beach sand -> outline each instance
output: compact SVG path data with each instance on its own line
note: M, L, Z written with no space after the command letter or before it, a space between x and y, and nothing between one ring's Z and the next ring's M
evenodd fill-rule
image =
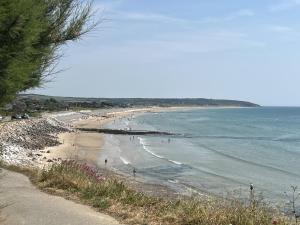
M93 133L75 132L73 133L64 133L59 135L59 140L62 144L58 146L46 148L45 151L44 156L50 159L57 159L59 158L63 160L69 159L73 159L86 161L90 163L95 163L100 152L104 142L103 135L98 133Z
M97 164L97 160L104 144L104 135L99 133L82 132L77 130L77 131L69 133L65 133L59 134L58 139L61 144L57 146L47 148L44 150L43 157L47 157L44 161L44 165L47 165L49 159L55 161L58 159L64 160L69 159L74 159L94 164ZM86 118L73 121L71 125L75 128L101 128L107 123L114 121L114 120L146 112L155 112L162 109L158 108L141 108L137 109L116 109L116 111L107 113L105 116L87 116Z
M97 164L97 160L100 154L105 141L104 139L104 135L99 133L89 133L80 131L76 131L71 133L63 133L58 136L59 140L62 144L57 146L46 148L43 157L46 157L45 164L47 164L47 159L55 159L54 161L59 158L63 160L68 159L75 159L81 161L85 161L90 163ZM157 112L178 110L191 109L187 107L170 107L166 108L156 107L152 107L150 108L120 109L116 109L115 111L107 113L105 116L88 116L84 119L74 120L71 125L75 128L101 128L106 124L115 120L122 118L129 117L140 114L148 112Z

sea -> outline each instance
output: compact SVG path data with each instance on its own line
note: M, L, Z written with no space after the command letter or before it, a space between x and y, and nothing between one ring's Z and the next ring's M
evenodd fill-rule
M300 186L300 108L294 107L256 107L252 108L200 108L154 113L146 113L117 120L107 125L107 128L116 129L161 131L173 133L169 136L156 135L130 136L106 135L104 147L99 160L99 165L106 157L109 161L109 165L115 169L125 174L131 175L134 167L137 178L147 182L165 185L181 191L187 191L202 194L211 194L221 196L233 196L245 198L249 195L249 190L251 183L254 187L255 195L261 197L270 202L284 202L288 197L292 186Z

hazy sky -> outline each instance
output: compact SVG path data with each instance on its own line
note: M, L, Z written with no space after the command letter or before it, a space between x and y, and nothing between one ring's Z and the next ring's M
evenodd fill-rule
M300 105L300 0L255 0L249 1L235 0L95 0L95 7L99 9L97 16L107 19L97 30L80 42L70 44L64 48L65 56L58 67L66 69L43 89L38 90L34 93L65 96L104 97L199 97L246 100L265 105Z

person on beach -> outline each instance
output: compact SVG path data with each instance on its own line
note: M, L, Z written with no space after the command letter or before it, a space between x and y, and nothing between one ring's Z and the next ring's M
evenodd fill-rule
M133 168L133 176L136 177L136 170L137 169Z
M254 186L251 182L250 187L250 201L252 205L254 198Z
M108 160L106 158L105 161L105 167L107 164Z

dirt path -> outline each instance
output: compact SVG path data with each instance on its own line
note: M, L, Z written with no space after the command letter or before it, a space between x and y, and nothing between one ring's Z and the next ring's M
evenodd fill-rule
M20 174L4 170L1 172L0 185L0 202L6 204L10 204L2 210L2 215L5 219L4 225L120 225L116 220L108 216L95 211L89 207L72 202L56 196L52 196L42 192L33 186L30 182L27 177L21 174Z

